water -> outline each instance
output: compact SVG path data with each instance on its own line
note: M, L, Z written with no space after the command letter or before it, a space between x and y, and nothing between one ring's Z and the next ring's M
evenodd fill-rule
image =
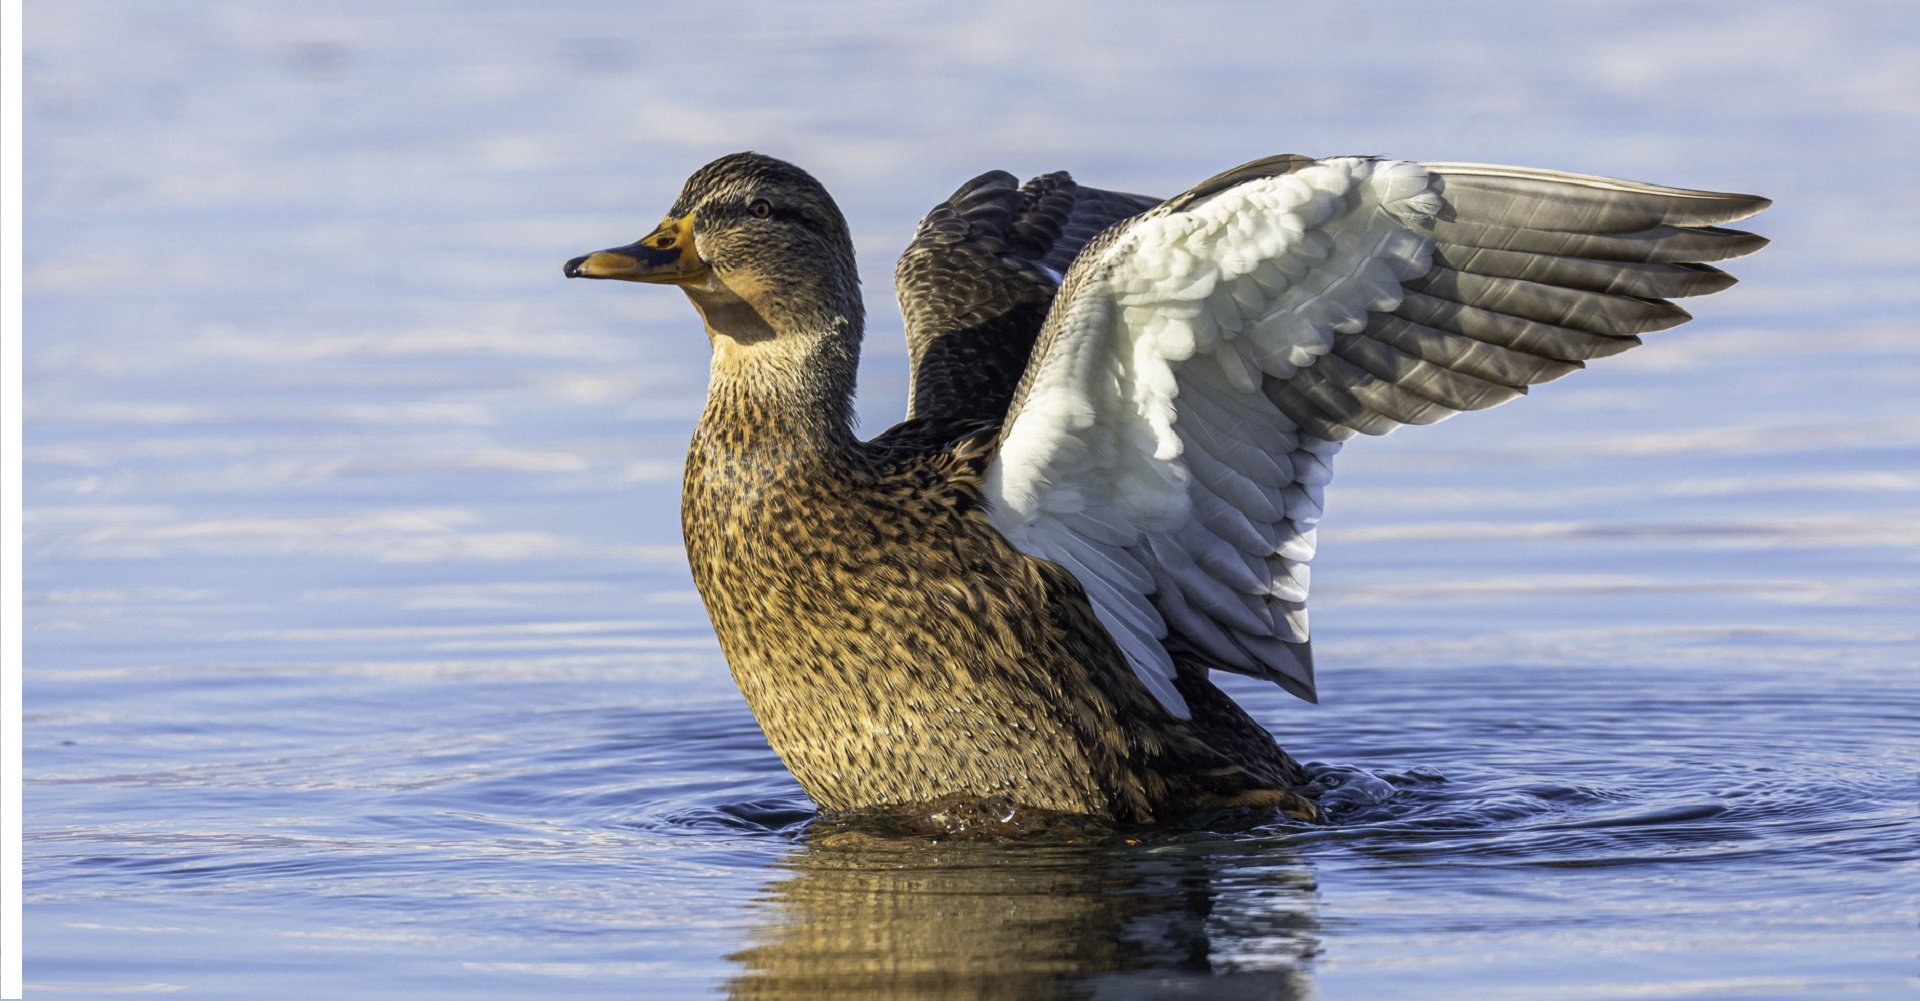
M1920 988L1920 460L1915 154L1920 154L1920 15L1904 5L1688 4L1279 7L1032 4L963 10L708 4L665 10L582 0L558 15L515 4L67 3L27 10L28 996L336 997L1907 998ZM1331 824L1171 830L1082 845L951 845L805 840L809 808L733 692L678 550L678 460L704 388L705 342L670 291L560 280L563 259L639 235L700 162L748 146L800 161L836 190L859 239L873 312L861 410L869 431L899 417L906 379L887 275L920 212L980 169L1070 170L1098 185L1167 193L1230 164L1281 150L1531 163L1775 196L1758 226L1776 245L1735 267L1745 284L1697 304L1698 321L1500 410L1354 445L1341 455L1314 581L1322 706L1239 683L1242 700L1330 784Z

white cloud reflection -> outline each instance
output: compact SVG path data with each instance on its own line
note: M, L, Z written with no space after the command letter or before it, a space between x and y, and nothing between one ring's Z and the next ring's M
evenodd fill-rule
M616 560L677 561L683 558L678 546L608 545L546 531L485 529L482 516L461 508L399 508L302 517L183 518L164 507L36 508L26 516L26 541L39 555L83 559L168 559L193 556L347 556L387 563L425 563L455 561Z

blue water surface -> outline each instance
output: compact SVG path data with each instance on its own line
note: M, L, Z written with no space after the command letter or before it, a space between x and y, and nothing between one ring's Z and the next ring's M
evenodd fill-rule
M357 998L1908 998L1920 993L1920 203L1920 9L1898 3L794 4L145 2L31 1L26 12L27 975L30 997ZM901 416L906 380L890 268L921 212L980 170L1068 170L1099 186L1169 194L1234 163L1281 151L1520 163L1774 196L1763 254L1731 265L1744 284L1691 305L1699 319L1499 410L1350 445L1339 457L1313 583L1321 705L1233 678L1233 692L1327 783L1331 823L1175 828L1077 844L946 844L806 837L811 808L735 694L684 565L676 516L681 453L703 396L707 346L689 307L671 290L562 280L561 261L648 230L695 166L743 147L799 161L835 191L855 230L871 302L860 415L871 433Z

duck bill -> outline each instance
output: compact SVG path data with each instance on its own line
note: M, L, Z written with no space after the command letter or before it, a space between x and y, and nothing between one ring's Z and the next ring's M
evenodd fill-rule
M599 251L569 260L563 268L568 278L614 279L639 282L687 285L700 283L710 271L708 264L699 258L695 250L693 233L694 215L690 213L680 218L667 217L652 233L631 245Z

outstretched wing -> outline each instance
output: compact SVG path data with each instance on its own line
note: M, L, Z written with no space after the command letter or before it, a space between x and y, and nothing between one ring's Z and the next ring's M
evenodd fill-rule
M1074 574L1140 677L1178 717L1188 712L1173 684L1174 660L1268 678L1307 700L1315 699L1306 610L1310 561L1331 458L1345 438L1489 407L1638 342L1637 334L1678 325L1690 315L1665 299L1716 291L1735 279L1703 263L1752 253L1767 241L1715 225L1750 216L1770 204L1766 199L1511 167L1289 156L1264 159L1221 175L1096 239L1072 266L1016 396L986 484L993 523L1023 552L1058 562Z
M908 418L961 418L1000 421L1020 380L1064 272L1087 242L1113 223L1154 207L1160 200L1081 187L1064 171L1040 176L1021 186L1013 175L997 170L971 180L927 215L897 265L895 284L906 327L912 375Z

